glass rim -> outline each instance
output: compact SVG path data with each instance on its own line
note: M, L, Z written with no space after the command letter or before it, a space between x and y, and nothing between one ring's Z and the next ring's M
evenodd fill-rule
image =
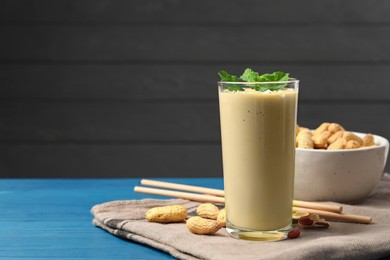
M244 85L250 85L273 84L282 84L295 83L299 83L299 80L295 78L289 78L289 80L287 81L281 81L263 82L236 82L222 81L218 81L218 83L223 84L227 84Z

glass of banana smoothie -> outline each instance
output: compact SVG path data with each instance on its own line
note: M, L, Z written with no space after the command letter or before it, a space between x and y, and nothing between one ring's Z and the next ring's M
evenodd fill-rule
M230 82L222 81L218 82L221 132L225 201L225 205L227 212L227 231L232 237L241 239L263 241L272 241L285 239L291 229L295 158L295 136L299 80L289 78L285 81L273 82Z

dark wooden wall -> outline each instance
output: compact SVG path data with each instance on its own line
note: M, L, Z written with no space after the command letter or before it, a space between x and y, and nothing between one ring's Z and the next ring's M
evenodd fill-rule
M301 80L299 113L298 117L300 124L312 128L324 121L336 121L353 131L370 132L390 138L390 1L382 0L297 0L242 0L197 0L77 0L63 1L41 0L2 0L0 7L0 177L222 177L217 91L216 87L217 71L224 69L239 74L247 65L259 71L285 70Z

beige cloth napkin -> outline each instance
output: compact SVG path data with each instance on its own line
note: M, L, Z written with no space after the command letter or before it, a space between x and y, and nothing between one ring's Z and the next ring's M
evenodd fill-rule
M175 204L183 205L194 215L198 203L180 199L168 200L154 200L150 199L140 200L117 201L109 202L94 206L91 211L94 216L93 223L111 233L117 236L151 246L155 248L166 252L179 259L377 259L390 257L390 176L385 176L366 200L354 205L343 204L345 213L364 215L370 215L373 219L373 225L334 222L330 222L330 228L323 230L303 230L300 238L274 242L258 242L238 240L229 237L225 229L222 229L214 235L202 236L190 233L187 229L185 223L167 224L150 223L145 220L145 212L152 207Z

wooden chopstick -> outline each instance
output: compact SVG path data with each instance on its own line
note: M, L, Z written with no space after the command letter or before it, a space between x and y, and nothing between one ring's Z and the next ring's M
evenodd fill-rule
M340 214L332 212L319 210L311 209L307 208L293 207L293 210L298 211L305 211L311 214L316 214L326 219L330 219L342 221L347 222L369 224L372 222L372 218L368 216L364 216L348 214Z
M219 203L224 204L225 200L223 197L219 197L217 196L200 194L184 192L175 191L162 189L153 188L136 186L134 188L135 193L136 192L150 194L165 196L180 198L185 199L202 202L208 202Z
M135 193L136 192L150 194L165 196L180 198L196 201L203 202L208 202L219 203L224 204L225 200L224 197L220 197L211 195L199 194L186 192L182 192L170 190L153 188L136 186L134 188ZM313 214L317 214L322 217L328 219L338 220L346 222L360 223L367 224L371 223L371 217L347 214L341 214L333 212L326 211L308 208L297 207L293 207L293 210L297 211L306 212Z
M165 182L145 179L141 180L141 185L156 187L160 188L173 189L198 193L213 195L217 196L224 197L224 191L219 189L215 189L196 186ZM293 200L293 205L297 207L308 208L339 213L343 211L341 206L325 204L321 203L309 202L297 200Z
M224 190L209 188L202 187L189 185L181 184L166 182L151 180L145 179L141 179L140 184L141 182L141 185L157 187L162 188L173 189L193 192L206 194L224 197Z

